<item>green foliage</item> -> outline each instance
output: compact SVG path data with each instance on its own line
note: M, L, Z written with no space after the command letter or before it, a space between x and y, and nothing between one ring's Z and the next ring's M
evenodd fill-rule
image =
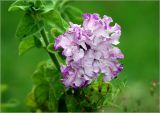
M18 103L19 105L18 100L12 98L6 102L2 102L1 100L0 105L0 109L1 111L5 111L7 109L17 107ZM5 84L0 84L0 91L1 99L3 97L3 93L4 93L8 90L8 86Z
M44 27L48 27L48 26L52 28L54 27L54 31L52 29L52 33L54 32L54 37L58 36L59 34L64 32L67 29L68 25L66 21L62 18L60 13L56 10L57 5L59 6L65 3L58 2L60 1L58 0L50 1L36 0L32 1L22 0L17 0L10 6L9 11L15 11L20 10L24 11L24 15L22 19L21 19L16 32L16 36L20 41L19 49L19 53L20 55L31 49L33 47L40 47L45 44L43 39L42 41L40 37L36 38L35 39L35 35L40 35L40 30Z
M36 103L40 106L45 103L48 98L49 90L49 86L45 84L41 84L37 86L36 86L34 90L34 95Z
M61 34L67 30L68 26L68 22L70 21L74 23L78 23L78 24L82 23L82 11L75 7L68 5L69 0L56 0L52 1L52 0L48 1L38 0L27 1L23 0L19 0L14 2L9 9L9 11L15 11L20 10L24 11L24 15L19 24L17 29L16 36L20 40L19 49L20 56L29 50L34 47L45 47L45 49L50 55L53 62L49 61L40 63L35 71L32 76L34 84L32 91L28 94L26 102L33 112L37 111L44 112L42 111L48 112L46 111L52 112L61 111L60 108L62 105L65 111L73 112L96 111L103 105L111 101L104 98L109 94L112 101L115 97L120 91L120 89L114 90L114 86L109 83L102 83L102 75L90 85L84 88L78 89L70 89L72 88L67 89L63 86L60 80L61 79L61 75L59 71L59 64L65 64L65 60L61 54L59 54L63 51L54 51L53 47L54 43L50 43L48 37L49 36L45 30L45 28L52 28L51 33L53 35L54 39ZM56 64L58 65L53 65L53 63Z
M41 47L42 45L41 41L38 39L36 38L38 37L32 36L34 37L29 37L22 40L19 45L19 55L21 55L28 51L29 50L34 47Z
M57 51L57 49L55 52L54 47L54 43L50 43L47 47L48 52L53 53L51 54L55 54L57 59L60 64L65 64L65 58L61 55L62 51L61 50Z
M62 31L66 31L64 30L66 29L68 25L65 21L61 16L59 12L55 10L51 10L47 12L43 14L42 13L42 17L47 21L48 21L48 23L52 25L54 27Z
M82 14L83 14L81 10L75 7L68 5L66 6L65 6L62 12L62 15L65 19L74 23L81 24L83 20L82 19Z
M54 92L54 89L50 89L49 92L49 101L48 105L49 111L53 111L56 112L58 108L58 103L56 98L55 95L56 92Z
M32 78L35 85L33 88L33 89L29 95L28 94L27 100L28 104L27 104L32 110L36 111L38 109L42 110L40 111L56 111L58 108L58 102L61 96L64 92L64 88L60 81L60 77L59 73L56 69L51 61L46 61L48 62L41 62L38 66L36 70L33 74ZM44 109L45 107L45 110Z
M76 112L80 111L80 106L78 106L78 101L77 101L75 96L71 95L67 95L66 98L66 103L68 111L72 112Z
M17 10L25 11L29 9L29 3L25 0L18 0L16 1L12 4L11 5L8 10L9 11L19 11Z
M43 22L41 21L37 21L33 18L35 17L30 16L29 14L25 14L23 18L21 20L19 24L16 32L16 36L17 36L19 40L21 40L25 38L31 37L36 33L39 31L40 31L40 30L43 26Z

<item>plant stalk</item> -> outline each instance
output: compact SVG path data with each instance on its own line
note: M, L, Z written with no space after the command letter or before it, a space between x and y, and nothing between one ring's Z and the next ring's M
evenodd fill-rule
M55 55L55 54L50 53L50 52L46 49L48 53L50 57L57 69L58 70L60 70L60 66L58 60ZM40 32L45 43L46 47L47 48L47 47L49 44L48 38L45 32L45 31L44 27Z

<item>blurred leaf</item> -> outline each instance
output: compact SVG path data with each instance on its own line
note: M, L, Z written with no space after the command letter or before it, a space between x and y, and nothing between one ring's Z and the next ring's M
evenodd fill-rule
M5 103L0 103L0 108L3 112L5 109L17 107L19 103L17 100L13 99L11 99L11 100Z
M16 32L16 35L20 41L21 40L24 38L33 36L33 34L34 34L40 30L43 26L43 22L41 21L36 21L31 15L25 14L23 18L21 20L19 24Z
M63 19L59 13L59 12L55 10L51 10L49 11L46 13L45 13L42 15L45 20L48 21L49 24L53 25L54 28L55 26L55 28L60 30L61 31L65 31L68 26L68 25Z
M73 0L56 0L56 2L55 9L59 9L60 10L64 8L68 3L73 2Z
M25 0L17 0L12 4L11 5L8 10L9 11L18 11L19 10L24 11L28 10L30 6L29 5L27 1Z
M83 20L82 17L83 12L79 9L75 7L67 5L64 9L62 13L63 16L64 14L64 18L65 17L70 20L70 21L74 23L81 24Z
M66 97L66 102L67 108L69 112L75 112L79 111L80 113L80 105L79 107L78 102L74 96L68 95Z
M48 108L49 106L49 111L56 112L58 108L57 103L57 101L54 93L54 89L50 89L49 94L49 101ZM55 93L56 93L56 92L55 91Z
M33 73L32 78L35 84L39 85L40 84L47 83L47 82L44 78L43 72L41 70L37 70Z
M34 94L35 93L31 92L27 95L26 101L26 105L32 108L36 108L37 106L37 105L35 101Z
M37 9L41 8L43 3L42 0L35 0L34 5L35 8Z
M49 86L46 84L41 84L37 86L36 87L34 90L34 92L35 100L38 105L42 105L43 104L47 101L49 92Z
M9 87L5 84L0 84L0 93L1 93L5 92L8 88Z
M59 75L57 69L55 68L54 67L52 63L53 62L48 62L45 67L44 74L45 79L49 82L52 82L56 81L56 77Z
M51 61L46 61L48 62L44 62L40 63L40 64L37 68L32 77L33 80L36 85L43 84L47 84L51 86L55 91L56 92L55 96L58 101L60 97L64 92L64 87L60 80L61 77L59 73L56 69Z

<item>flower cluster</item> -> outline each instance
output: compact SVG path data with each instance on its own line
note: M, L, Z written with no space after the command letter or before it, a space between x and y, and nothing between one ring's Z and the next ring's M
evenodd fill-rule
M66 65L61 65L61 71L63 75L63 79L62 80L63 84L67 87L72 87L74 88L83 87L89 84L98 77L101 72L104 76L103 77L104 82L110 81L111 80L117 76L119 72L121 72L123 68L122 64L119 63L117 59L123 59L124 57L119 48L113 46L118 44L121 33L121 29L119 25L115 24L114 26L110 26L111 21L112 23L112 18L107 16L103 16L102 20L98 14L83 14L84 21L82 27L79 25L70 23L70 27L69 27L68 31L58 37L55 41L54 47L56 50L60 48L64 48L62 53L66 58Z

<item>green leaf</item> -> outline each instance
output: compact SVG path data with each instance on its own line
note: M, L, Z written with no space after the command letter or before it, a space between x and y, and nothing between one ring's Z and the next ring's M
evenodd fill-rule
M30 49L34 47L35 46L34 39L33 37L29 37L29 38L24 39L20 42L19 47L19 55L21 55L28 51Z
M44 77L43 72L44 71L38 70L37 70L33 73L32 78L35 84L39 85L40 84L47 83L47 82Z
M21 55L25 53L29 50L34 47L42 47L42 45L40 39L39 39L35 37L27 37L29 38L25 38L20 42L19 47L19 55Z
M54 93L54 89L50 89L49 94L49 101L48 105L49 111L56 112L58 108L57 104L58 106L57 101Z
M54 67L52 62L48 62L48 64L47 62L45 66L44 69L45 67L44 71L44 75L45 79L49 82L53 82L57 81L57 75L59 75L59 74L56 68Z
M25 38L33 36L34 34L40 30L41 30L41 29L43 26L43 22L41 21L36 21L31 15L27 14L25 14L23 18L21 20L19 24L16 32L16 36L17 36L19 40L21 40Z
M64 92L64 87L60 80L61 79L61 75L60 74L56 69L51 61L46 61L48 62L44 62L40 63L40 64L37 68L32 77L33 80L36 85L43 84L50 84L52 86L56 93L55 96L58 101L60 97Z
M45 66L44 76L46 80L50 83L50 86L54 89L55 93L55 96L58 101L59 99L64 92L64 87L61 81L61 76L59 72L58 73L58 69L57 71L55 67L54 67L52 62L47 62Z
M70 21L74 23L81 24L83 20L82 16L83 12L79 9L75 7L67 5L64 9L62 13L62 14L65 18L70 20Z
M25 0L18 0L16 1L12 4L11 5L8 10L9 11L18 11L19 10L24 11L28 10L30 6L29 5L27 1Z
M52 25L54 27L60 30L61 31L65 31L68 26L68 25L65 21L64 19L63 21L63 19L58 11L54 10L51 10L49 11L45 13L44 12L42 16L47 22L48 20L48 23Z
M38 105L42 105L43 104L47 101L49 92L49 86L45 84L41 84L37 86L36 87L34 90L34 94L35 100Z

